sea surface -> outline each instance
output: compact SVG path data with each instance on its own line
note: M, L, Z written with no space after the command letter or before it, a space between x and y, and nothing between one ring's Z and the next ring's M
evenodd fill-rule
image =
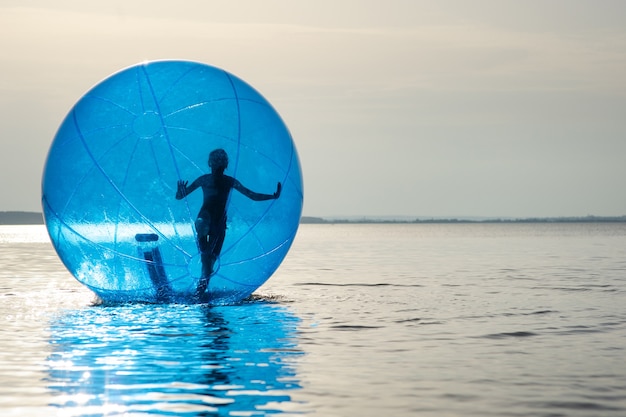
M394 224L302 225L290 253L276 274L246 302L231 306L125 304L112 306L97 305L91 292L74 280L58 259L42 226L0 226L0 416L265 416L269 415L354 416L626 416L626 223L539 223L535 224Z

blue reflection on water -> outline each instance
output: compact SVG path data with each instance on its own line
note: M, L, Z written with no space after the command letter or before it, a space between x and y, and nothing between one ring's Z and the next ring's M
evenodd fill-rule
M291 400L291 393L300 388L295 369L297 357L302 354L297 345L297 327L300 320L282 305L258 301L234 306L210 307L199 305L125 305L94 307L68 311L53 319L50 327L52 352L48 359L49 387L56 395L52 405L63 409L63 415L76 416L130 415L197 416L214 415L263 415L279 413L288 408L292 414L300 407Z

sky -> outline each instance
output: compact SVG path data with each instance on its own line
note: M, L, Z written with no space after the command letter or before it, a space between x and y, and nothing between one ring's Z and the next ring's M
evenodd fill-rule
M469 216L502 217L609 216L626 215L626 2L619 0L385 0L246 0L242 1L186 0L108 0L104 1L60 0L1 0L0 17L0 211L41 211L41 177L48 149L66 113L93 86L116 71L147 60L168 59L193 60L223 68L250 83L270 101L290 128L299 153L304 179L304 215L327 217L358 216L460 217Z

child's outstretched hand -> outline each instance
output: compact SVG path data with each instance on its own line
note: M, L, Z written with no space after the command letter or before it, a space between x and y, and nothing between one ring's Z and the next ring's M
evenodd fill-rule
M186 190L188 182L188 181L179 180L177 183L177 190L176 197L180 199L186 196Z

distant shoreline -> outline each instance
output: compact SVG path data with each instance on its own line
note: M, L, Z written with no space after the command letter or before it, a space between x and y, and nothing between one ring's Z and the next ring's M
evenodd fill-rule
M0 225L19 225L40 224L44 224L43 217L42 213L36 212L12 211L2 211L0 214Z
M538 217L520 218L426 218L404 219L387 219L373 218L343 219L339 218L335 219L329 219L318 217L303 216L300 223L303 224L451 224L474 223L619 223L626 222L626 215L622 216L594 216L590 215L581 217L548 217L542 218Z
M626 215L620 216L597 216L589 215L581 217L547 217L543 218L539 217L519 218L424 218L402 219L367 217L350 219L344 218L329 218L306 216L301 217L300 224L449 224L472 223L619 223L626 222ZM44 224L42 213L36 212L12 211L0 212L0 225L15 225Z

